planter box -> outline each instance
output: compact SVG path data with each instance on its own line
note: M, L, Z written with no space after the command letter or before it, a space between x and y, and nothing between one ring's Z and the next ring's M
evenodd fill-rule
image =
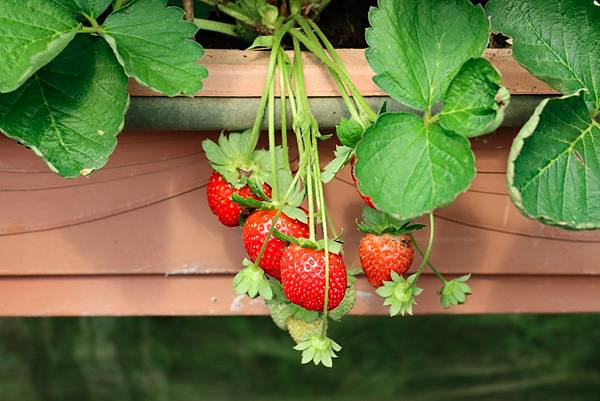
M33 153L5 137L0 138L0 211L0 316L68 315L214 315L265 314L264 304L235 296L230 283L242 260L241 230L223 228L208 211L204 191L210 172L199 143L205 137L216 137L216 132L133 131L120 134L119 145L107 166L90 177L66 180L54 175ZM507 154L516 128L501 128L496 134L474 139L478 174L470 190L449 207L436 212L439 229L431 260L449 275L472 273L473 295L465 305L445 311L438 305L436 278L425 274L421 284L426 290L420 297L415 313L579 312L600 310L600 265L600 233L561 231L524 218L506 196L504 177ZM218 97L258 96L265 65L264 53L208 51L205 61L212 73L201 96ZM326 188L336 224L345 228L347 266L357 265L356 247L360 237L352 224L363 206L351 183L348 170ZM521 95L553 93L515 64L507 51L490 51L487 55L501 69L512 93ZM349 50L342 53L360 89L371 96L384 96L370 81L371 75L360 50ZM311 96L333 96L332 86L317 63L308 59L307 79ZM361 278L355 314L384 314L381 302ZM130 92L136 96L155 96L132 83ZM331 154L335 143L328 141L329 151L321 154Z

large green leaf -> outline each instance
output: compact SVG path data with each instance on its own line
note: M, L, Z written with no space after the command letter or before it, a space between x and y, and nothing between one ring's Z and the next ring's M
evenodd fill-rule
M443 108L439 116L441 126L465 136L471 137L489 133L497 129L504 117L504 109L510 100L510 95L507 89L502 86L502 81L499 73L487 59L477 58L466 62L453 80L444 97Z
M563 98L547 99L540 104L530 119L519 133L513 144L509 158L508 173L509 193L516 205L527 215L549 224L576 229L587 229L600 228L600 124L591 119L582 94L574 94Z
M25 82L29 77L59 54L75 36L80 27L79 23L67 8L48 0L1 0L0 5L0 93L12 92Z
M420 117L409 113L388 113L380 116L376 122L366 131L356 150L356 158L355 172L358 178L360 192L370 197L377 208L403 219L407 219L423 215L449 203L460 193L466 190L475 174L474 157L468 140L463 136L447 130L436 124L426 126Z
M125 7L108 17L103 26L103 35L109 43L129 76L133 77L142 84L170 96L174 96L180 93L192 96L201 89L203 79L207 77L207 69L197 63L203 54L203 49L193 38L197 28L192 24L183 20L183 11L175 7L165 7L166 0L134 0Z
M600 110L600 7L590 0L493 0L486 7L486 11L492 16L493 31L500 31L513 38L513 54L516 60L536 76L564 94L572 94L586 87L585 99L590 109Z
M113 0L50 0L59 3L70 9L73 13L80 14L84 14L90 17L95 18L104 12L108 8L112 1Z
M366 53L367 60L376 73L374 81L395 99L415 109L428 110L436 103L441 100L452 80L461 67L468 59L481 56L488 43L489 23L481 7L472 5L468 0L379 0L377 8L372 8L369 13L370 28L366 31L366 39L369 46Z
M116 136L122 127L128 102L127 87L127 78L108 45L101 38L79 34L57 58L36 73L18 90L0 96L0 131L30 147L47 162L50 168L67 177L89 174L93 170L103 166L116 145Z

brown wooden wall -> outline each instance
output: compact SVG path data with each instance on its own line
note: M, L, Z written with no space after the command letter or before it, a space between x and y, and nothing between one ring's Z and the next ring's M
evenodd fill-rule
M48 171L44 163L27 149L6 138L0 137L0 316L71 315L146 315L265 314L264 304L235 296L229 284L244 257L239 230L223 228L208 211L204 191L210 171L200 147L201 140L217 134L196 132L124 132L119 138L119 145L107 166L91 176L68 181ZM470 190L447 208L437 211L438 230L431 260L448 275L473 273L472 286L474 293L467 304L444 312L438 304L436 278L425 274L422 283L425 289L414 312L420 313L572 312L600 311L600 233L563 231L523 218L506 196L504 178L507 154L515 130L501 128L496 134L474 139L478 174ZM348 170L327 186L327 194L337 227L344 227L347 266L357 264L356 247L360 237L352 224L363 206L351 183ZM508 59L510 54L487 54L503 71L506 78L521 76L508 85L514 93L551 93ZM236 52L216 61L204 95L241 95L228 91L224 77L233 69L233 60L256 57L257 53ZM386 314L379 300L361 279L355 313ZM343 53L360 86L366 91L370 80L361 50ZM308 81L312 95L323 96L331 89L315 62L309 65ZM264 70L264 55L247 67L254 84L243 74L244 95L260 93L260 79L252 75ZM329 151L321 154L332 154L334 143L328 143ZM142 94L132 83L132 93ZM418 234L425 243L426 231Z

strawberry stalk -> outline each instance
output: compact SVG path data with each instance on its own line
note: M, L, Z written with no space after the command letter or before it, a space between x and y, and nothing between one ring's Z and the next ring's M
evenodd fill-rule
M260 128L262 123L268 99L271 86L274 81L274 78L279 50L281 46L281 40L286 33L290 29L294 22L290 20L284 24L276 27L273 38L273 44L270 55L267 70L267 75L265 80L265 84L261 98L259 103L258 110L252 130L252 141L248 151L251 152L256 148L260 132Z

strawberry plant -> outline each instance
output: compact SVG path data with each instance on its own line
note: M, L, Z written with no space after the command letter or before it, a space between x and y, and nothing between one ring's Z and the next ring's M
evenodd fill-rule
M375 112L367 103L353 83L339 55L311 17L328 2L245 0L232 1L202 0L238 20L235 26L226 27L197 19L197 26L253 40L252 47L270 50L265 85L253 127L241 134L233 133L215 143L207 139L202 145L217 177L228 185L224 201L233 218L220 221L243 226L243 241L248 257L232 282L236 293L263 297L277 327L288 330L302 356L302 361L330 366L341 346L327 336L329 320L340 320L352 309L356 298L354 270L348 271L344 262L342 240L328 210L323 187L350 163L357 187L366 204L358 229L365 233L359 250L363 271L393 315L409 313L422 290L416 284L427 266L441 279L440 302L445 307L462 303L470 292L466 276L448 281L429 261L434 233L433 210L452 201L459 193L467 189L475 173L474 160L468 138L494 131L500 125L509 97L497 70L481 56L488 43L490 26L482 8L464 0L425 1L409 0L402 1L380 0L378 7L371 10L367 57L377 76L374 80L395 99L416 110L412 113ZM330 137L321 133L306 96L300 46L320 59L337 85L351 118L341 119L335 130L341 145L337 147L334 160L322 170L318 143ZM410 219L429 214L429 244L424 252L411 233L425 226L411 223ZM300 158L293 173L288 156L288 121ZM266 114L268 130L268 149L257 149L261 124ZM415 273L406 276L416 250L423 258ZM281 115L275 115L275 82L280 89ZM293 58L282 50L283 37L291 38ZM280 119L282 130L279 141L275 134L275 120ZM238 203L239 208L230 208L232 202ZM209 203L213 195L208 188Z
M515 205L527 216L548 224L575 230L600 228L600 148L596 145L600 137L600 6L596 0L559 0L550 2L539 0L491 0L486 9L492 19L493 29L512 37L514 58L534 75L562 93L562 97L543 100L514 140L508 161L507 178L510 196Z
M206 69L197 63L203 53L203 48L192 39L198 28L182 19L183 11L175 7L166 7L166 0L31 0L25 1L3 0L0 6L0 131L29 147L49 165L50 169L66 177L87 175L105 165L117 142L116 138L124 124L124 116L128 106L127 77L132 77L140 83L168 96L180 94L191 96L202 88L202 81L207 75Z

